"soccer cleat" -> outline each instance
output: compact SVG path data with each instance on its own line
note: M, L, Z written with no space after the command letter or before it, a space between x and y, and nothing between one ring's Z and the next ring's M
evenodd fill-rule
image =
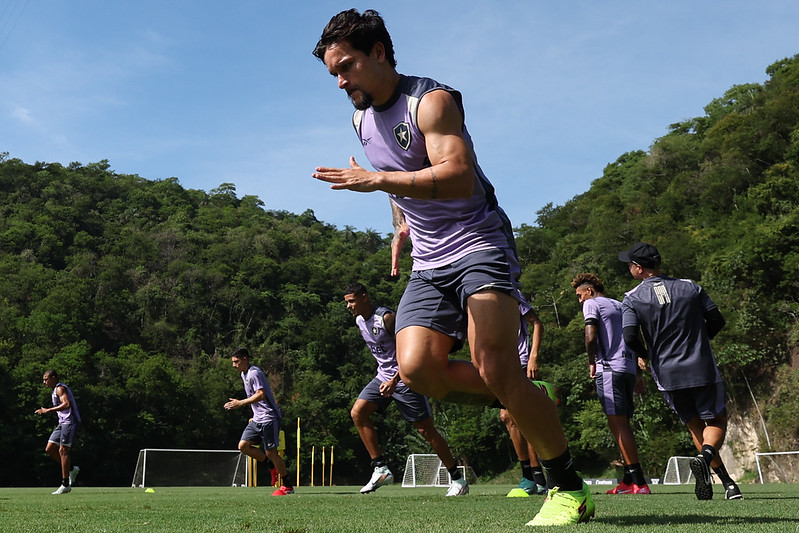
M383 465L375 468L369 482L365 486L360 489L360 493L364 494L376 491L379 487L393 483L394 478L393 475L387 466Z
M733 481L725 486L725 499L730 500L743 499L743 497L738 486Z
M274 467L270 469L271 483L272 486L276 486L278 482L278 479L279 475L277 469Z
M690 460L689 464L691 472L692 472L695 478L695 494L698 500L711 500L713 496L713 491L709 468L704 456L698 455Z
M70 486L66 486L62 485L60 487L53 492L52 493L53 495L57 495L69 493L72 490Z
M272 496L283 496L287 495L294 494L294 488L292 487L282 486L272 492Z
M595 515L595 508L590 491L584 481L580 491L561 491L558 486L549 490L547 497L537 515L525 525L534 526L550 526L575 524L588 521Z
M627 483L623 482L613 489L606 491L606 494L652 494L647 484L642 485L640 486L633 483Z
M450 485L446 494L447 497L454 496L463 496L469 494L469 486L464 478L456 480L452 480Z
M77 476L81 469L77 466L73 466L69 474L69 478L70 486L74 485L74 482Z
M536 495L541 495L546 494L547 490L545 486L537 484L534 480L522 477L517 488L511 490L507 497L525 497L517 491L524 491L527 496Z

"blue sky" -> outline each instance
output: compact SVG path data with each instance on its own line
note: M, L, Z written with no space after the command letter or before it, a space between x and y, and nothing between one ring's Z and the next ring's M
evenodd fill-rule
M463 92L467 123L481 164L515 226L535 223L536 212L548 203L559 205L587 190L606 165L627 151L645 149L673 123L703 114L703 107L736 84L765 82L767 65L799 53L799 3L791 1L536 1L411 0L357 4L324 1L210 0L4 0L0 5L0 151L27 162L91 163L107 159L114 171L154 180L176 177L184 187L209 191L224 183L235 183L237 196L258 195L267 208L300 213L310 208L325 223L391 233L389 206L385 194L336 191L310 177L315 166L345 166L350 155L367 164L350 125L351 103L311 53L325 23L339 10L376 8L384 17L394 41L400 72L433 77Z

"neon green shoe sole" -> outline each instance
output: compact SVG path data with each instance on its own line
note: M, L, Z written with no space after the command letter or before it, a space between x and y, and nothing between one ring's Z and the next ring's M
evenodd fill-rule
M588 486L584 483L581 491L561 491L556 487L550 490L547 497L538 514L526 526L546 526L575 524L588 521L595 515L595 506Z

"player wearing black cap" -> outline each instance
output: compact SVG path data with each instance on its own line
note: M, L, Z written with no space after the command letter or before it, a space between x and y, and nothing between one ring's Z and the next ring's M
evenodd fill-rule
M656 246L640 242L618 254L619 260L628 264L631 275L642 282L626 294L622 302L624 339L628 347L639 355L650 359L653 378L668 404L688 428L700 454L691 460L690 467L696 479L695 493L699 500L710 500L713 495L710 468L717 474L725 487L726 499L742 499L741 492L726 470L718 453L725 439L727 426L727 412L724 386L709 341L725 326L725 321L717 307L701 286L689 280L667 277L660 273L661 258Z

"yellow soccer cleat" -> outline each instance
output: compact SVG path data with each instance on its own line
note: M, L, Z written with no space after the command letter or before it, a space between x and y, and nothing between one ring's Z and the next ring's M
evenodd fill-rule
M587 485L583 482L582 491L562 491L557 487L550 490L547 497L538 514L526 526L547 526L576 524L589 521L594 515L595 509L591 494Z

